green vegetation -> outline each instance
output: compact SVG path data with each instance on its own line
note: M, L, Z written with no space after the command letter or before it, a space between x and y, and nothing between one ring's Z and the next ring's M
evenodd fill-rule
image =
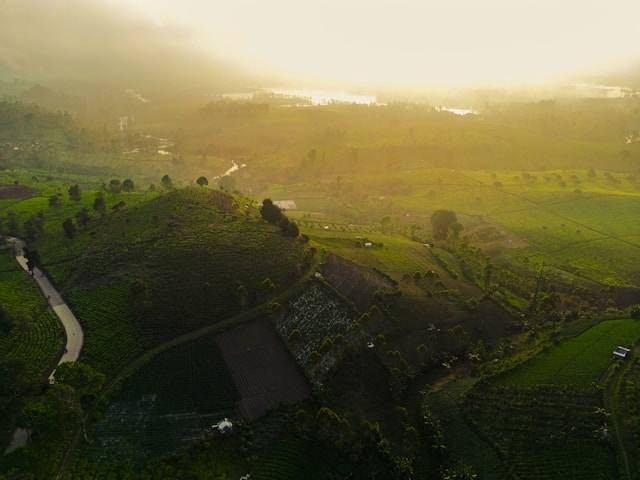
M521 366L502 375L495 380L496 385L525 387L537 385L551 384L558 385L589 385L601 379L602 375L611 363L613 349L618 345L627 346L633 345L640 337L640 323L636 320L608 320L602 322L576 337L565 341L551 347Z

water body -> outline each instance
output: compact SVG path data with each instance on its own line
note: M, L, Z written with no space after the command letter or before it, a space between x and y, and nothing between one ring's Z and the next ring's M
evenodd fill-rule
M340 91L305 89L270 88L266 88L248 92L226 93L221 95L223 98L231 100L252 100L261 95L270 94L282 97L294 99L301 99L311 105L327 105L333 103L340 103L364 105L379 105L376 95L371 95L355 94L344 91Z
M621 98L640 95L640 91L636 91L627 87L598 84L579 83L572 85L580 95L592 98Z
M234 161L232 161L232 166L225 171L222 175L219 175L212 178L214 179L218 179L222 177L227 176L238 170L247 166L245 163L239 165Z
M458 115L463 116L471 114L477 114L478 112L470 108L451 107L443 106L439 106L435 109L440 112L443 111L451 113Z

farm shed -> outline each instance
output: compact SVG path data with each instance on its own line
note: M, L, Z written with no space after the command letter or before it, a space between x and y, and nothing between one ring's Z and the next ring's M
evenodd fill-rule
M616 359L625 359L630 351L630 349L620 346L618 346L614 348L613 353L613 358Z

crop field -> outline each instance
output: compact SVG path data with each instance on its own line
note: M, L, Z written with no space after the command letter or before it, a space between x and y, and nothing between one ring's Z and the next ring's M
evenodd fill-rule
M341 203L328 186L324 186L325 204L313 205L315 221L310 213L300 219L302 228L321 245L331 248L339 254L365 265L379 268L392 274L407 269L398 250L411 250L398 244L391 234L381 239L379 223L383 216L390 216L398 226L416 225L429 232L429 217L435 209L455 210L463 222L476 222L480 219L497 227L511 243L501 253L509 260L525 258L538 266L542 261L571 275L612 286L640 286L640 277L635 267L640 259L640 227L636 219L640 211L640 183L631 175L624 173L598 172L593 177L585 170L554 170L529 172L507 171L475 171L421 168L381 175L364 174L345 177L345 181L353 182L355 191L352 196L344 195L353 216L341 226L332 224L331 220L345 217ZM390 247L379 250L352 249L343 239L352 237L365 235ZM273 191L280 198L296 199L296 194L302 195L300 184L289 188L282 187ZM363 222L363 215L374 228L366 232L356 230L349 232L348 224ZM420 265L420 255L412 255L411 262ZM317 190L322 187L308 185L310 189ZM323 225L329 226L329 231L323 231ZM323 191L317 191L314 196L321 196Z
M440 390L430 393L425 400L430 409L440 421L447 445L452 455L458 458L464 458L466 462L470 464L483 480L503 480L507 478L507 472L493 447L479 436L465 421L462 411L464 395L473 385L473 380L467 379L460 379L448 383Z
M309 397L311 392L304 376L289 353L274 327L268 319L261 319L240 326L216 336L216 341L225 360L240 396L239 409L244 417L254 419L282 403L296 403Z
M24 362L27 374L33 377L47 376L49 372L56 364L58 355L62 352L64 345L64 334L61 326L57 318L44 299L37 286L19 266L12 254L12 250L0 250L0 306L11 316L17 320L11 330L5 333L0 332L0 356L19 360Z
M282 439L263 456L259 458L257 467L251 474L251 479L262 480L297 480L303 478L311 480L327 480L337 478L349 478L353 468L342 458L338 457L335 453L308 440L291 436Z
M601 322L580 335L553 346L520 366L498 377L494 381L497 385L526 387L545 384L566 385L588 385L598 381L611 362L613 348L618 345L628 346L636 342L640 336L640 322L636 320L625 319L621 320L609 320Z
M190 188L169 193L131 209L109 217L105 225L97 230L78 260L79 267L74 275L74 284L80 285L109 277L110 284L114 279L139 285L138 298L133 300L133 307L137 309L136 323L147 346L238 313L243 304L237 292L240 284L246 289L245 306L263 302L272 292L264 290L263 281L269 277L278 291L301 275L303 243L282 236L275 228L254 217L241 218L242 211L222 211L216 203L220 193L206 189ZM134 277L126 273L134 271Z
M356 319L356 315L343 302L321 285L315 283L302 294L290 302L286 314L277 323L278 330L284 339L290 339L293 332L297 331L301 337L297 340L288 342L289 347L299 364L303 367L308 366L310 354L318 350L326 336L344 334Z
M466 397L464 409L465 417L494 447L514 475L523 480L548 479L618 479L616 457L607 430L607 415L602 406L602 391L592 387L556 386L543 386L527 388L501 387L483 385L472 390Z
M81 360L90 364L95 368L109 376L115 373L129 361L143 350L138 340L139 334L132 319L132 311L127 301L128 297L128 287L125 283L105 286L97 286L93 288L76 288L69 291L66 296L70 306L81 323L85 333L85 342L83 348Z
M396 287L395 284L381 273L358 265L334 254L328 254L322 269L322 273L327 281L339 292L344 296L352 301L358 310L362 312L367 311L374 301L375 294L379 292L385 294L394 292Z
M206 336L197 340L162 352L141 368L125 381L107 410L104 419L97 424L91 438L86 455L97 463L107 451L122 461L139 462L148 458L159 458L205 438L208 427L226 416L232 416L239 395L213 336Z

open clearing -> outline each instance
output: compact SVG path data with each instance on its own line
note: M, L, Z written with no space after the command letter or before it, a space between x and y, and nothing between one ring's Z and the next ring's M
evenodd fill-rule
M640 322L636 320L625 319L603 321L577 337L552 347L521 366L496 379L498 385L529 386L544 384L574 385L587 385L597 381L610 363L613 348L618 345L632 345L640 336Z

